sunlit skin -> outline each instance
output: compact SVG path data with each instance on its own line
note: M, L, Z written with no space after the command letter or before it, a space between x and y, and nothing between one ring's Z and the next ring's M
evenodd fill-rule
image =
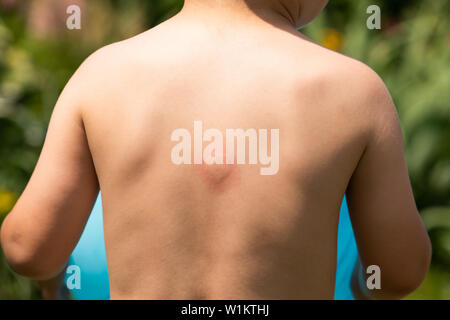
M291 0L218 1L208 0L187 0L182 11L174 17L150 30L130 39L100 49L85 61L70 80L56 104L40 159L28 185L1 228L1 243L9 264L17 273L39 280L48 297L54 297L56 277L61 273L82 232L100 187L103 198L105 238L112 299L332 299L334 291L338 216L342 198L346 194L363 266L379 265L382 273L382 290L368 292L362 289L356 276L354 290L358 298L400 298L413 291L422 281L428 269L431 249L428 237L416 208L405 163L401 130L395 107L383 82L370 68L357 61L317 45L295 29L313 20L328 1ZM259 165L174 165L171 161L171 132L178 128L190 128L195 120L200 120L209 128L280 129L280 166L277 175L260 176Z

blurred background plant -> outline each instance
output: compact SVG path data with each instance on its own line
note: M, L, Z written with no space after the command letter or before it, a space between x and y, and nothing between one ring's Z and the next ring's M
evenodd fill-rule
M408 166L416 201L433 242L433 259L430 271L422 286L408 298L419 299L450 299L450 90L449 86L450 64L450 2L446 0L421 1L417 0L332 0L325 11L311 24L302 31L318 43L362 61L372 67L385 81L396 103L403 129ZM11 209L30 177L41 148L52 109L59 94L71 75L86 57L101 46L135 35L169 18L181 9L183 0L102 0L94 1L80 0L0 0L0 222ZM0 251L0 299L40 299L40 294L31 282L10 272ZM66 26L66 7L71 4L78 4L82 10L82 30L68 30ZM366 29L366 8L373 4L380 6L382 19L381 30Z

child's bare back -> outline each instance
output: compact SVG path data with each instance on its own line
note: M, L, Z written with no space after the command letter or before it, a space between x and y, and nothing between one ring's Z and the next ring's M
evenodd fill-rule
M333 297L339 208L346 192L363 265L377 264L382 268L386 296L401 296L419 284L429 261L429 244L414 203L404 160L400 128L394 106L381 80L365 65L319 46L282 24L277 25L255 17L229 25L206 14L208 8L195 7L195 14L188 5L180 14L149 31L128 40L103 48L91 56L73 77L58 101L41 158L31 181L14 211L27 213L36 200L44 204L39 207L41 231L34 239L46 237L46 245L53 240L54 247L43 265L31 272L30 277L40 277L40 269L57 274L79 237L99 186L103 196L105 239L112 298L185 299L292 299ZM44 197L35 191L48 184L55 193ZM25 236L11 231L16 244L26 243ZM42 248L30 243L30 251L36 252ZM65 211L65 221L56 216ZM233 132L238 137L230 144ZM244 145L244 154L238 151Z

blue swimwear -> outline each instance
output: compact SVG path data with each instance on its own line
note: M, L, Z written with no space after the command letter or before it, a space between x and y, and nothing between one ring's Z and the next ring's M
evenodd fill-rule
M349 215L346 198L344 197L341 207L339 220L337 248L337 264L335 288L335 294L334 298L337 300L355 300L351 289L351 279L354 268L358 259L358 252L352 226Z
M110 294L109 281L103 227L103 219L101 197L99 193L99 195L81 237L68 262L68 270L71 265L78 266L80 271L80 289L75 288L70 290L74 298L80 300L110 300ZM66 272L65 278L66 284L71 276L75 274Z
M75 299L84 300L109 300L110 296L109 281L103 229L103 219L100 193L96 202L81 238L70 258L68 266L75 265L79 267L80 273L80 288L74 288L70 290ZM335 300L350 300L354 299L353 295L350 288L350 283L352 272L358 257L358 253L348 211L346 198L344 197L340 213L338 235L337 262L335 293ZM68 268L65 280L67 284L73 274L72 271Z

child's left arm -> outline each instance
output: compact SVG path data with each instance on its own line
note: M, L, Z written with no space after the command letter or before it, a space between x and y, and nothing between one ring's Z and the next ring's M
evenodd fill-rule
M65 266L71 253L76 245L84 228L98 193L98 182L82 119L79 100L84 85L79 76L74 76L66 87L58 100L51 118L43 149L36 167L28 184L12 211L5 219L1 229L1 244L7 260L13 270L24 276L39 280L46 280L57 276Z

